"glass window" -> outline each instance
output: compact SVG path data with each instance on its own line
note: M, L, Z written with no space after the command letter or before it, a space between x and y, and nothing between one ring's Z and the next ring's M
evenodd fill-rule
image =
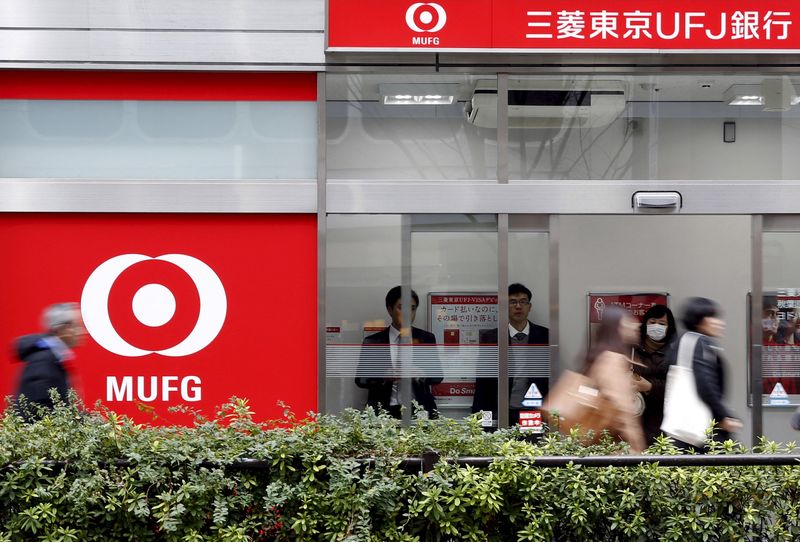
M472 109L472 97L477 87L494 88L496 98L496 78L491 76L435 75L329 74L327 78L327 109L328 179L444 179L495 180L497 163L496 102L492 107L488 102L477 111Z
M542 400L549 390L551 370L550 357L550 345L552 341L550 330L550 276L549 239L547 217L515 216L510 219L509 244L509 351L508 360L509 382L509 418L511 426L520 423L527 429L537 432L541 427L537 423ZM520 412L528 412L527 419L525 414L520 421Z
M763 237L763 310L761 323L763 332L762 355L762 397L764 406L777 407L800 404L800 317L800 281L796 270L800 267L800 232L764 232Z
M800 170L800 158L794 150L800 140L800 80L782 76L740 75L695 75L623 76L604 75L600 76L509 77L509 171L511 180L615 180L745 180L796 179Z
M327 357L326 411L335 412L347 407L379 406L398 416L400 407L415 400L428 411L447 417L461 418L472 413L477 378L498 379L497 345L485 335L497 328L497 219L491 215L331 215L328 219L326 294ZM402 324L409 316L413 322L413 332ZM404 295L411 305L404 310Z
M13 100L1 100L0 105L0 177L172 179L316 179L316 102L231 102Z

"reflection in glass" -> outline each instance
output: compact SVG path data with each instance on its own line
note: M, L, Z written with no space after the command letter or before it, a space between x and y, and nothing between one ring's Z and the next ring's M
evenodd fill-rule
M480 345L479 330L496 328L496 303L497 243L496 220L493 216L451 215L330 215L328 219L326 304L328 337L326 352L326 410L333 413L347 407L380 406L399 417L399 408L413 398L434 416L433 405L440 416L459 418L470 414L476 376L497 376L497 345ZM408 266L416 298L410 295L414 330L410 333L403 324L402 302L393 286L402 285L403 265ZM403 379L410 380L410 397L403 396ZM404 242L411 259L402 260Z

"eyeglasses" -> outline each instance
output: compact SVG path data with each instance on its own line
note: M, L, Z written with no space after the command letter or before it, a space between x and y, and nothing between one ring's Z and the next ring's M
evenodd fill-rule
M509 300L509 306L516 306L525 307L531 304L529 301L521 300Z

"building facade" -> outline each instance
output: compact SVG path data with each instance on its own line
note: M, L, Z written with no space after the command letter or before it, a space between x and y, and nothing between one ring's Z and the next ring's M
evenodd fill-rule
M355 378L387 376L393 363L365 359L361 342L390 323L384 300L389 288L401 284L407 322L413 287L420 300L414 324L435 334L436 347L417 348L406 375L443 380L432 390L442 415L458 417L470 412L477 378L499 381L495 425L508 425L514 377L549 382L564 368L577 368L601 308L619 302L639 316L656 300L678 312L685 299L699 294L719 301L727 323L728 401L745 423L744 442L759 436L791 441L788 418L800 398L800 332L795 346L795 308L800 299L800 155L795 150L800 139L800 11L785 2L771 2L764 9L626 2L547 5L481 0L432 2L329 0L115 2L36 0L5 0L0 9L0 239L6 250L3 341L36 329L39 310L49 302L80 299L91 337L78 357L83 394L127 413L183 402L209 409L233 395L248 397L262 416L280 415L279 399L299 412L363 407L368 393ZM549 329L549 342L516 349L504 332L486 342L485 331L508 327L510 283L524 283L533 293L529 320ZM7 363L4 393L12 393L17 366Z

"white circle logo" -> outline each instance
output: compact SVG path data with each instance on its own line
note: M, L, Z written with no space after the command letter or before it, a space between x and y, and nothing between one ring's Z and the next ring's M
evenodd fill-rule
M447 18L446 12L440 4L434 3L425 3L419 2L411 5L406 12L405 19L409 28L415 32L439 32L445 25Z
M86 330L99 345L112 353L128 357L139 357L154 353L172 357L180 357L194 354L209 345L221 331L227 313L227 300L224 288L218 276L207 264L196 258L181 254L166 254L154 258L139 254L123 254L105 261L92 272L85 284L81 298L81 310ZM136 265L148 261L161 261L173 264L182 270L193 283L199 297L199 307L196 320L192 329L182 340L171 346L159 349L149 349L136 347L123 338L112 323L109 312L109 298L115 283L122 273ZM167 286L152 281L140 287L130 299L129 308L138 323L149 328L157 329L171 322L179 305L174 294Z

